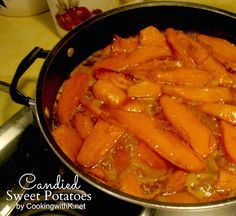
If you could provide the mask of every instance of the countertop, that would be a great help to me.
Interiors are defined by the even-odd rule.
[[[18,65],[23,58],[36,46],[38,46],[48,50],[52,49],[60,39],[60,38],[55,28],[53,21],[49,12],[47,12],[35,16],[25,17],[12,17],[0,16],[0,40],[1,44],[0,53],[0,80],[10,83]],[[43,63],[43,60],[37,60],[30,68],[23,77],[19,85],[19,89],[27,93],[30,97],[34,98],[36,82],[40,69]],[[8,94],[0,92],[0,126],[23,106],[18,105],[13,102]],[[236,13],[236,0],[189,0],[189,2],[196,2],[213,6],[227,10]]]
[[[50,13],[46,12],[35,16],[23,17],[12,17],[0,16],[0,40],[1,44],[0,53],[0,80],[10,83],[18,65],[23,58],[36,46],[41,47],[48,50],[52,49],[60,39],[59,35],[58,35],[56,30]],[[19,84],[19,89],[23,91],[31,97],[34,98],[34,94],[35,90],[36,82],[40,69],[43,63],[43,60],[37,60],[29,69],[23,77]],[[0,125],[4,123],[8,119],[22,107],[22,106],[15,103],[11,100],[10,96],[6,93],[0,92]]]

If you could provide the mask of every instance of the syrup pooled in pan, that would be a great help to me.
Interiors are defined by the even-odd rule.
[[[132,195],[146,199],[176,203],[194,203],[216,201],[236,196],[236,115],[235,96],[236,46],[223,39],[195,33],[187,33],[170,28],[161,33],[155,26],[150,26],[141,30],[137,35],[125,38],[115,35],[111,44],[95,53],[75,69],[63,84],[55,102],[55,120],[53,124],[53,134],[59,146],[70,159],[78,166],[82,166],[91,176],[116,189]]]

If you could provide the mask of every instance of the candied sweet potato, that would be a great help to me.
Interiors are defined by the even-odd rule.
[[[186,100],[194,102],[227,102],[225,103],[230,102],[234,99],[229,89],[224,87],[196,87],[180,86],[176,86],[166,85],[162,87],[163,94],[164,93],[171,96],[179,97]]]
[[[73,122],[73,124],[78,133],[82,139],[86,139],[86,138],[90,133],[93,128],[93,123],[90,117],[87,113],[83,112],[78,112],[77,114],[76,112]]]
[[[138,100],[131,99],[133,100],[128,101],[124,106],[123,104],[123,109],[127,111],[134,112],[144,112],[145,108]]]
[[[213,80],[211,84],[213,86],[232,86],[233,82],[233,81],[230,76],[225,67],[218,61],[213,57],[211,56],[209,56],[202,64],[198,65],[198,68],[204,70],[208,72],[213,76]]]
[[[113,70],[117,71],[121,71],[132,68],[141,63],[145,62],[149,60],[170,57],[172,54],[167,44],[164,36],[159,30],[152,26],[150,26],[140,31],[139,39],[139,43],[137,47],[130,52],[128,53],[123,52],[116,55],[112,55],[95,63],[95,64],[92,69],[104,68]]]
[[[140,31],[139,36],[139,41],[141,46],[156,46],[164,48],[170,52],[170,49],[168,45],[167,44],[166,39],[163,33],[160,32],[156,27],[152,26],[148,26]]]
[[[131,86],[127,89],[127,93],[129,97],[138,98],[145,98],[149,97],[154,98],[158,98],[161,94],[161,88],[159,84],[146,80],[135,84]]]
[[[59,146],[66,155],[74,162],[75,162],[77,155],[82,145],[82,141],[79,135],[74,128],[64,125],[62,125],[54,129],[52,133],[55,139]]]
[[[184,65],[185,66],[189,68],[195,68],[196,65],[195,64],[192,58],[189,56],[188,51],[189,42],[186,38],[183,32],[177,31],[175,29],[171,28],[168,28],[165,30],[165,34],[168,42],[169,43],[172,50],[177,59],[181,60],[181,61]]]
[[[141,161],[145,163],[151,167],[157,169],[166,169],[168,164],[164,159],[160,157],[157,153],[146,144],[142,142],[139,142],[137,148],[137,158]]]
[[[227,104],[204,103],[206,104],[203,104],[199,107],[200,111],[204,112],[210,115],[212,115],[231,123],[235,125],[236,125],[236,106]]]
[[[117,35],[114,35],[114,36],[111,46],[110,44],[111,50],[111,55],[116,55],[120,53],[128,53],[132,51],[137,48],[138,44],[138,37],[133,37],[123,38]]]
[[[236,127],[233,125],[223,120],[220,121],[220,126],[222,134],[222,139],[223,137],[222,143],[224,148],[226,158],[228,158],[231,162],[236,163]]]
[[[118,73],[114,71],[101,68],[99,69],[94,71],[93,76],[97,79],[106,79],[111,81],[120,88],[122,89],[126,89],[130,87],[133,83],[132,81],[127,79],[124,73]]]
[[[200,35],[197,35],[197,40],[204,45],[208,45],[213,52],[213,56],[217,59],[227,67],[234,69],[236,66],[236,46],[228,41],[224,39],[216,37],[206,35],[202,34],[198,34]]]
[[[181,68],[177,68],[179,69],[169,70],[163,70],[157,69],[151,70],[149,74],[151,80],[156,81],[167,83],[180,85],[195,86],[203,86],[210,82],[212,78],[210,74],[205,71],[199,70],[200,69]]]
[[[77,162],[85,167],[91,167],[93,166],[102,159],[105,154],[110,150],[120,137],[123,134],[124,130],[119,127],[116,126],[102,120],[98,120],[93,129],[89,135],[84,142],[82,147],[77,157]]]
[[[174,99],[171,98],[167,96],[162,96],[160,99],[160,103],[167,118],[171,123],[177,129],[181,135],[191,146],[201,157],[206,157],[216,149],[216,142],[212,133],[188,108],[184,105],[179,103]],[[198,135],[201,134],[201,136]]]
[[[157,153],[162,157],[179,167],[183,169],[191,171],[196,172],[203,170],[205,166],[204,162],[200,159],[198,157],[193,150],[189,148],[179,139],[170,133],[161,129],[156,127],[156,121],[151,117],[146,114],[141,113],[129,112],[123,110],[115,109],[109,109],[108,111],[110,114],[110,118],[114,120],[123,127],[135,134],[136,137],[145,142]]]
[[[159,58],[163,58],[171,56],[171,53],[167,50],[165,48],[153,46],[139,46],[138,48],[129,53],[122,53],[118,55],[112,56],[110,56],[100,61],[99,61],[93,65],[93,69],[95,70],[99,68],[104,68],[116,71],[121,71],[132,68],[133,67],[137,65],[152,59]]]
[[[113,107],[117,107],[121,105],[126,101],[127,97],[126,92],[122,89],[117,86],[112,82],[110,80],[104,79],[100,79],[93,85],[92,89],[95,96],[97,98],[101,100],[106,104]]]

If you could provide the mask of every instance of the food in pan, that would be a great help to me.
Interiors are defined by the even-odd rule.
[[[148,26],[135,35],[125,38],[115,35],[111,43],[103,49],[96,52],[72,71],[70,77],[63,83],[54,106],[53,136],[64,153],[78,166],[82,167],[87,173],[105,184],[118,190],[140,198],[173,203],[191,203],[208,202],[230,198],[236,196],[236,103],[235,99],[236,65],[236,46],[227,40],[192,32],[185,32],[171,28],[161,31],[153,26]]]

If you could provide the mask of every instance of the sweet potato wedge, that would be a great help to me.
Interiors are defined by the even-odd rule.
[[[228,192],[232,190],[235,190],[236,188],[236,174],[229,171],[225,169],[221,168],[219,172],[219,177],[217,182],[215,186],[218,190],[222,191],[223,190],[224,192]]]
[[[177,31],[172,28],[167,28],[165,32],[166,37],[169,44],[176,58],[180,60],[183,64],[185,66],[189,68],[195,68],[196,66],[195,62],[193,60],[190,56],[188,52],[188,48],[190,45],[189,41],[187,40],[183,32]]]
[[[77,113],[76,113],[73,121],[73,125],[76,130],[82,139],[87,139],[85,138],[89,135],[93,128],[93,122],[88,114],[83,112],[79,112]]]
[[[87,84],[89,79],[89,75],[87,74],[83,74],[79,72],[73,74],[69,79],[65,81],[63,86],[63,90],[58,100],[57,108],[57,112],[58,120],[63,124],[69,124],[71,119],[75,112],[80,100],[83,98],[85,93],[87,89]]]
[[[232,84],[232,81],[223,65],[219,62],[212,56],[211,56],[209,51],[197,41],[189,37],[182,32],[169,28],[165,32],[167,39],[172,47],[173,50],[177,57],[178,58],[183,62],[185,66],[192,68],[196,67],[203,70],[210,72],[210,74],[214,76],[215,81],[216,82],[211,85],[219,85],[228,86]]]
[[[74,128],[65,125],[61,125],[53,130],[52,133],[57,143],[64,153],[74,162],[75,162],[76,158],[77,155],[82,146],[82,141],[79,135]]]
[[[139,46],[138,48],[129,53],[122,53],[118,55],[112,56],[110,56],[94,64],[92,68],[95,70],[99,68],[104,68],[116,71],[121,71],[132,68],[133,67],[146,61],[157,58],[163,58],[171,56],[171,53],[166,49],[162,47],[152,46]]]
[[[165,70],[155,69],[151,71],[150,70],[149,76],[152,81],[157,82],[157,81],[167,83],[180,85],[195,86],[203,86],[207,84],[207,83],[211,81],[212,77],[210,74],[205,71],[204,71],[197,69],[181,68],[177,68],[179,69],[171,70]]]
[[[161,88],[159,84],[157,83],[152,82],[147,80],[140,82],[131,86],[127,89],[127,93],[128,97],[135,98],[145,98],[149,97],[154,98],[158,98],[161,94]]]
[[[119,127],[116,126],[106,122],[102,120],[98,120],[93,129],[84,142],[84,143],[77,157],[77,162],[85,167],[91,167],[93,166],[102,159],[105,154],[110,150],[120,137],[123,133],[125,131]]]
[[[97,79],[106,79],[111,81],[120,88],[122,89],[126,89],[130,87],[133,83],[132,81],[127,79],[125,74],[121,73],[119,73],[109,70],[101,68],[95,71],[94,70],[93,76]]]
[[[139,40],[140,46],[156,46],[161,47],[169,51],[170,53],[170,49],[168,45],[167,44],[165,36],[155,27],[153,26],[149,26],[141,30],[139,36]]]
[[[106,111],[110,114],[109,118],[117,122],[121,126],[125,128],[131,132],[141,140],[146,143],[157,153],[162,157],[168,161],[183,169],[191,171],[196,172],[203,170],[205,166],[204,162],[196,156],[195,152],[187,146],[181,140],[174,136],[170,133],[161,129],[161,128],[157,127],[155,119],[154,119],[146,114],[142,113],[128,112],[123,110],[115,109],[109,109]]]
[[[107,79],[100,79],[93,85],[92,90],[96,98],[100,99],[101,100],[107,105],[114,107],[116,107],[120,106],[126,101],[127,97],[127,95],[125,91],[114,84],[114,83]]]
[[[86,110],[90,115],[95,117],[99,116],[102,112],[101,106],[102,102],[102,101],[99,100],[95,98],[96,99],[93,99],[89,100],[84,98],[82,99],[81,100],[81,104],[84,109],[86,109]]]
[[[152,149],[146,144],[142,142],[139,142],[137,148],[137,157],[140,161],[145,163],[151,167],[155,169],[166,169],[168,165],[167,165],[168,163],[162,158]]]
[[[210,115],[217,117],[235,125],[236,125],[236,106],[225,104],[224,104],[206,103],[201,105],[200,104],[199,110],[200,108],[200,111],[204,112]]]
[[[211,56],[209,56],[202,64],[198,65],[198,68],[202,70],[204,70],[210,73],[211,76],[212,74],[213,80],[211,83],[212,86],[232,86],[233,82],[229,74],[223,65],[213,57]]]
[[[213,135],[209,129],[184,105],[179,103],[174,99],[171,98],[167,96],[162,96],[160,99],[160,103],[167,118],[175,128],[177,128],[183,139],[187,141],[191,146],[201,157],[205,157],[214,151],[217,147],[216,142]],[[201,136],[198,135],[201,134]]]
[[[195,40],[187,35],[183,32],[181,31],[177,31],[172,28],[168,28],[165,32],[168,41],[173,49],[173,50],[177,57],[178,58],[183,62],[186,67],[195,68],[195,66],[201,64],[209,57],[209,53],[208,50]]]
[[[227,102],[225,103],[230,102],[234,99],[229,89],[224,87],[196,87],[176,86],[166,85],[162,87],[162,89],[163,93],[168,95],[182,98],[189,101],[198,102]]]
[[[166,59],[156,59],[148,61],[142,64],[140,64],[134,67],[132,70],[147,70],[147,71],[155,69],[166,70],[174,70],[180,68],[184,67],[183,66],[180,61],[172,58],[168,58]]]
[[[210,47],[210,48],[213,52],[213,56],[227,67],[234,69],[236,62],[236,46],[228,41],[224,39],[216,37],[200,34],[197,36],[197,40],[204,45],[206,45]]]
[[[222,141],[223,147],[225,154],[226,158],[227,158],[232,162],[236,163],[236,127],[233,125],[223,120],[221,120],[220,123],[220,127],[223,140]]]
[[[145,108],[138,100],[131,99],[133,100],[128,101],[125,105],[122,106],[124,110],[131,112],[144,112]]]
[[[128,53],[132,51],[137,48],[138,44],[138,37],[133,37],[123,38],[117,35],[114,35],[114,37],[112,43],[110,47],[111,47],[111,55],[116,55],[122,53]]]

